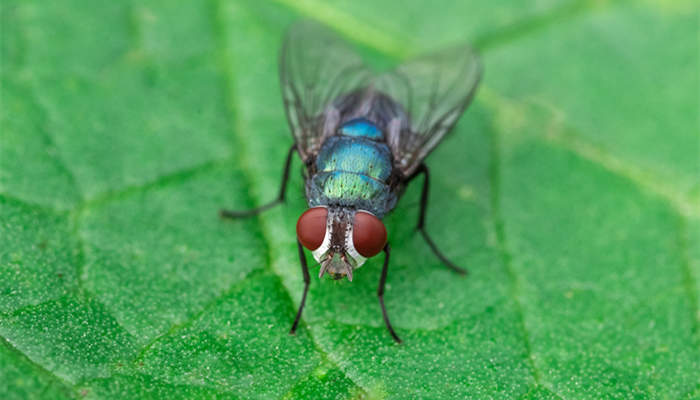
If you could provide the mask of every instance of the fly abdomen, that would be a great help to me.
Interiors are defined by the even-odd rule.
[[[307,194],[310,207],[322,205],[333,205],[356,208],[369,211],[378,216],[383,216],[386,211],[387,205],[392,203],[391,199],[393,198],[388,185],[366,175],[345,171],[332,171],[328,172],[320,172],[314,175],[307,184]]]
[[[363,174],[380,181],[385,181],[389,178],[391,171],[390,151],[387,145],[362,138],[358,138],[345,136],[332,136],[323,145],[316,161],[316,170],[320,172],[341,171]]]
[[[372,123],[363,119],[357,119],[344,124],[338,131],[338,135],[330,137],[324,142],[316,159],[316,173],[307,183],[307,196],[310,206],[325,205],[339,205],[367,210],[380,217],[390,210],[395,202],[395,195],[391,193],[387,181],[392,173],[391,153],[384,141],[383,133]]]

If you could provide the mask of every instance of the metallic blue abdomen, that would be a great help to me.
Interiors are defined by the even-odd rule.
[[[310,206],[327,205],[337,205],[354,207],[372,212],[380,218],[394,206],[397,197],[390,192],[387,182],[392,172],[391,152],[384,142],[384,134],[374,125],[363,118],[345,123],[339,130],[338,135],[330,137],[324,142],[316,159],[316,173],[307,183],[307,196]]]
[[[341,136],[335,136],[329,138],[322,147],[316,161],[317,171],[321,172],[342,171],[362,174],[380,181],[386,181],[391,174],[390,151],[386,144],[355,137]]]

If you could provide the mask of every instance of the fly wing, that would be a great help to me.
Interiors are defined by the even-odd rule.
[[[341,95],[350,92],[368,83],[371,75],[359,56],[350,47],[334,33],[318,24],[307,20],[294,25],[288,32],[280,55],[280,76],[282,95],[289,124],[301,157],[306,162],[317,153],[324,138],[334,133],[339,117],[331,102]]]
[[[375,79],[373,86],[379,91],[386,94],[403,107],[407,121],[397,121],[388,130],[388,143],[394,155],[395,166],[406,176],[410,176],[455,124],[472,99],[481,76],[481,65],[477,55],[469,46],[461,46],[417,58],[404,63],[391,72],[381,75]]]

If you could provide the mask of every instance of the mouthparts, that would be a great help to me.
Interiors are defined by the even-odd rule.
[[[344,253],[329,253],[321,262],[321,268],[319,274],[320,279],[327,272],[332,275],[332,279],[338,280],[346,276],[350,282],[353,278],[353,267],[349,261],[347,255]]]

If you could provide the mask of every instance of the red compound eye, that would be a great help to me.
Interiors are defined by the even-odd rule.
[[[297,237],[303,246],[312,251],[320,247],[324,239],[326,231],[326,221],[328,212],[325,207],[315,207],[309,209],[302,214],[298,220],[296,228],[297,232]]]
[[[375,216],[367,212],[359,211],[355,215],[353,230],[353,244],[358,253],[364,257],[371,257],[379,253],[384,247],[387,241],[387,232],[383,223]]]

